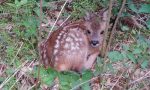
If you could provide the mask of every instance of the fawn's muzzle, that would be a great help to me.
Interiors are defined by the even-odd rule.
[[[95,47],[99,45],[99,41],[92,41],[90,42],[93,47]]]

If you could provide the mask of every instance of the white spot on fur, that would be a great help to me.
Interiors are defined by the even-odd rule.
[[[54,47],[54,48],[58,48],[59,46],[59,40],[57,38],[55,46]]]
[[[46,54],[44,52],[43,58],[46,59]]]
[[[54,49],[54,55],[59,51],[56,49]]]
[[[74,41],[79,41],[79,39],[77,38],[73,38],[76,40]]]
[[[71,49],[72,50],[76,50],[76,47],[72,46]]]
[[[56,38],[59,39],[61,38],[61,35],[60,35]]]
[[[72,33],[69,34],[69,35],[74,38],[76,38],[76,36]]]
[[[71,37],[67,37],[66,40],[68,42],[72,42],[72,38]]]
[[[47,66],[48,62],[48,59],[45,59],[45,63]]]
[[[79,46],[79,43],[77,42],[76,41],[76,46],[80,47]]]
[[[46,53],[46,49],[44,49],[43,53]]]
[[[79,41],[78,37],[76,37],[72,32],[70,35],[75,41]]]
[[[67,38],[66,37],[66,32],[63,36],[63,39]]]
[[[69,48],[69,44],[67,43],[65,43],[64,48],[67,49]]]
[[[83,39],[81,38],[77,39],[80,41],[83,41]]]
[[[59,46],[59,44],[57,44],[53,47],[56,48],[60,47]]]
[[[71,42],[71,47],[74,47],[75,46],[74,42]]]
[[[59,44],[59,40],[57,38],[56,43]]]

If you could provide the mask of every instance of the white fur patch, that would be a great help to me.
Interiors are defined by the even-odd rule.
[[[64,48],[67,49],[69,48],[69,44],[67,43],[65,43]]]
[[[54,49],[54,55],[59,51],[56,49]]]
[[[48,64],[48,59],[45,59],[45,64]]]
[[[76,46],[80,47],[79,46],[79,43],[77,42],[76,41]]]
[[[46,53],[44,53],[43,58],[44,59],[46,59],[47,58]]]
[[[67,37],[66,40],[68,42],[72,42],[73,41],[71,37]]]
[[[82,42],[84,40],[81,38],[77,39]]]
[[[59,48],[59,40],[57,38],[56,43],[54,47],[55,48]]]
[[[58,41],[61,37],[61,35],[60,35],[57,37]]]

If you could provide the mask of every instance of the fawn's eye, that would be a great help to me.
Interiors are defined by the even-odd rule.
[[[91,31],[89,30],[87,30],[87,34],[91,34]]]
[[[104,31],[101,31],[100,34],[104,34]]]

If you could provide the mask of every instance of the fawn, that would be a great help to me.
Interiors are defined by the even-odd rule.
[[[64,26],[59,28],[59,29],[52,32],[49,38],[44,41],[39,45],[41,57],[42,60],[44,65],[46,68],[50,66],[58,71],[66,71],[70,70],[77,71],[82,71],[82,69],[90,69],[93,65],[95,61],[97,56],[99,55],[100,49],[102,45],[103,39],[103,34],[106,26],[107,12],[108,11],[102,11],[98,14],[87,14],[85,18],[68,24]]]

